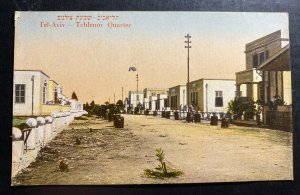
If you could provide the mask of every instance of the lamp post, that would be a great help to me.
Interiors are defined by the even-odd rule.
[[[189,49],[191,48],[190,43],[191,43],[190,39],[192,37],[188,34],[184,37],[187,38],[187,41],[184,42],[188,44],[184,47],[187,48],[188,53],[187,58],[187,100],[188,112],[189,110],[189,104],[190,106],[189,100],[190,102],[189,97]]]

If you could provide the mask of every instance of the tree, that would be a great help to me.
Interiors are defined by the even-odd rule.
[[[83,109],[87,111],[90,110],[90,107],[87,101],[86,104],[83,105]]]
[[[71,94],[71,99],[79,100],[78,99],[76,94],[73,90],[72,96]]]
[[[91,109],[92,109],[96,106],[95,105],[94,99],[90,104]]]
[[[123,108],[123,104],[122,100],[118,100],[116,103],[116,106],[121,109]]]
[[[236,118],[241,118],[241,117],[244,113],[246,118],[251,118],[257,113],[256,104],[253,99],[250,99],[244,102],[243,102],[238,99],[239,100],[234,99],[236,100],[231,100],[228,104],[228,112],[231,113],[235,114],[238,117]]]

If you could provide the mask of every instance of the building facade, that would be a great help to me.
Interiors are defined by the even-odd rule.
[[[263,89],[263,95],[262,99],[265,104],[263,111],[263,123],[272,127],[283,129],[288,131],[292,131],[292,97],[291,78],[290,57],[290,53],[289,44],[288,44],[275,54],[263,63],[257,68],[259,70],[262,77],[262,81],[261,85]]]
[[[205,112],[227,112],[227,109],[229,101],[233,100],[235,96],[235,80],[227,79],[201,79],[190,82],[189,89],[189,105],[192,105],[196,111]]]
[[[264,90],[262,84],[262,77],[257,69],[260,65],[280,51],[282,48],[283,41],[287,41],[287,39],[281,38],[281,31],[279,30],[263,37],[246,44],[245,48],[246,62],[246,70],[242,71],[236,73],[236,98],[244,98],[246,99],[251,98],[255,101],[259,99],[264,99]]]
[[[14,100],[13,105],[13,115],[15,116],[48,115],[54,111],[70,111],[70,105],[63,106],[52,102],[55,97],[55,87],[55,83],[50,82],[50,78],[43,71],[37,70],[15,70],[14,73],[13,99]]]
[[[152,97],[155,96],[156,96],[159,94],[166,94],[168,93],[168,89],[162,88],[145,88],[143,91],[143,105],[145,109],[156,110],[155,107],[157,106],[152,106],[152,104],[156,105],[157,96],[156,98]]]
[[[173,110],[179,110],[186,106],[186,85],[179,85],[169,88],[169,95],[168,100],[170,109]]]
[[[53,80],[49,80],[48,89],[48,102],[53,104],[58,103],[58,83]]]
[[[139,103],[143,105],[143,92],[139,91],[140,92],[133,91],[129,91],[128,96],[128,102],[129,106],[133,108],[137,107],[137,106]]]

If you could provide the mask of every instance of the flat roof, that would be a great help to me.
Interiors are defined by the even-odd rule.
[[[169,89],[177,87],[183,87],[181,86],[186,87],[186,85],[177,85],[175,86],[169,88]]]
[[[40,72],[49,78],[50,78],[47,74],[40,70],[13,70],[16,71],[22,71],[35,72]]]
[[[58,85],[58,83],[54,80],[49,80],[52,81]]]
[[[166,88],[144,88],[144,90],[169,90]]]
[[[229,81],[235,81],[235,79],[220,79],[206,78],[202,78],[200,79],[195,80],[193,81],[189,81],[191,82],[189,83],[198,81],[203,80],[216,80]]]

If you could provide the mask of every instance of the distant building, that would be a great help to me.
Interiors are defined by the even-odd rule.
[[[49,80],[48,91],[48,102],[54,104],[59,102],[58,99],[58,92],[57,94],[58,87],[58,83],[53,80]]]
[[[143,106],[143,92],[129,91],[128,96],[128,103],[130,107],[135,108],[140,102]]]
[[[151,110],[152,109],[156,109],[153,107],[157,107],[155,106],[149,105],[152,104],[156,105],[156,103],[156,100],[153,100],[158,98],[151,98],[149,97],[156,96],[159,94],[167,94],[168,90],[169,89],[161,88],[145,88],[143,91],[143,101],[145,109],[149,109]],[[150,106],[152,108],[150,109]],[[154,101],[155,101],[154,103],[153,101]]]
[[[166,93],[162,94],[157,94],[156,106],[156,110],[163,111],[161,110],[166,110],[168,106],[168,94]]]
[[[185,105],[186,107],[186,85],[179,85],[169,88],[169,101],[168,99],[170,109],[173,110],[179,110],[180,108],[182,109]]]
[[[228,102],[234,99],[235,95],[235,80],[227,79],[200,79],[190,82],[189,89],[189,99],[190,97],[189,105],[191,105],[197,110],[203,112],[227,112]]]
[[[49,80],[49,76],[42,71],[38,70],[15,70],[14,73],[13,100],[14,98],[13,107],[13,116],[45,115],[49,115],[52,111],[70,111],[70,105],[62,106],[58,104],[54,104],[53,101],[55,97],[55,83]]]
[[[262,84],[262,78],[257,69],[260,65],[280,51],[282,48],[282,42],[288,40],[281,38],[281,32],[280,30],[246,44],[245,48],[246,60],[246,70],[242,71],[236,73],[236,97],[244,99],[251,98],[255,101],[259,99],[263,100],[265,95],[264,90]],[[282,75],[278,75],[279,77]]]

